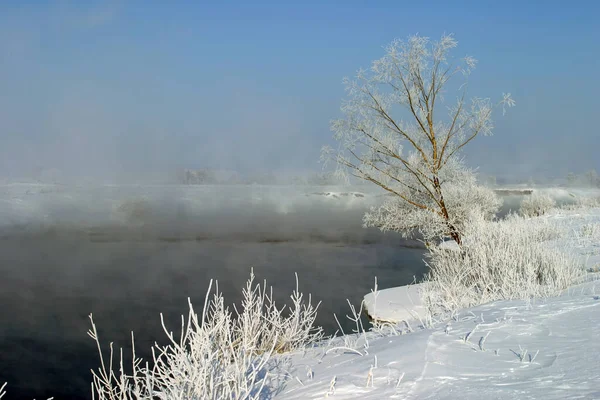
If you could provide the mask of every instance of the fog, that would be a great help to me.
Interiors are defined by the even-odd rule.
[[[90,369],[98,366],[93,344],[87,336],[89,312],[94,314],[103,342],[128,347],[129,331],[135,330],[140,356],[162,335],[158,314],[163,311],[170,326],[179,327],[179,315],[186,312],[188,296],[200,307],[210,278],[218,279],[227,301],[236,301],[251,268],[275,287],[276,298],[285,301],[294,284],[294,272],[299,272],[300,288],[321,303],[318,323],[334,334],[333,313],[345,315],[347,298],[357,305],[378,276],[381,288],[406,284],[426,273],[422,247],[395,234],[362,228],[362,215],[381,200],[380,193],[355,181],[350,187],[312,186],[325,167],[318,162],[321,146],[334,144],[329,121],[339,117],[344,91],[341,80],[383,55],[382,45],[415,33],[437,38],[442,32],[453,32],[460,43],[457,55],[472,54],[480,61],[470,80],[470,96],[497,98],[510,91],[518,104],[505,115],[494,115],[495,136],[478,138],[465,150],[466,164],[479,171],[481,180],[502,187],[528,183],[545,187],[585,182],[585,171],[600,170],[600,138],[589,118],[599,107],[600,80],[596,79],[598,29],[593,8],[526,4],[469,5],[466,13],[450,4],[326,4],[197,4],[184,7],[114,0],[97,0],[89,2],[53,1],[36,4],[6,1],[0,5],[0,300],[0,382],[9,381],[10,398],[89,398]],[[219,177],[219,185],[181,185],[184,170],[209,171]],[[517,208],[520,196],[507,197],[501,215]],[[443,94],[451,102],[455,93]]]
[[[239,302],[241,290],[253,267],[259,281],[265,279],[273,286],[276,300],[285,305],[295,284],[294,272],[299,274],[300,289],[321,304],[317,322],[330,335],[337,331],[332,313],[343,317],[349,310],[346,298],[357,306],[378,277],[382,288],[409,283],[424,273],[423,250],[418,242],[403,240],[397,235],[361,228],[361,218],[366,208],[382,200],[377,194],[323,187],[231,186],[79,186],[12,184],[3,186],[0,195],[0,272],[4,278],[0,284],[0,350],[2,357],[0,376],[11,383],[12,398],[48,397],[87,398],[91,369],[99,366],[93,342],[85,333],[90,326],[87,314],[93,313],[103,345],[111,341],[129,350],[130,330],[136,332],[137,354],[148,359],[151,344],[165,339],[158,314],[163,312],[168,326],[176,330],[180,325],[180,315],[187,312],[187,297],[200,309],[210,280],[216,278],[228,304]],[[342,318],[343,329],[350,330],[349,324]]]
[[[598,107],[599,80],[595,79],[597,56],[592,52],[598,32],[591,13],[575,8],[564,10],[556,5],[544,7],[548,18],[536,22],[540,29],[529,30],[527,16],[540,11],[532,5],[516,15],[509,5],[494,8],[471,5],[480,22],[473,24],[468,15],[455,15],[447,4],[431,15],[427,7],[412,5],[409,9],[354,6],[341,9],[332,5],[196,5],[184,10],[154,4],[143,7],[129,2],[97,0],[84,5],[66,1],[49,2],[38,6],[4,2],[0,10],[0,75],[4,80],[0,99],[0,179],[45,179],[62,182],[130,183],[167,182],[178,168],[232,169],[246,175],[249,171],[272,171],[286,176],[319,172],[319,148],[332,142],[328,121],[337,117],[344,92],[340,81],[383,54],[381,47],[394,38],[416,33],[437,38],[441,32],[453,32],[459,41],[458,54],[472,54],[480,61],[470,80],[470,95],[498,99],[503,91],[512,93],[518,105],[505,116],[495,115],[495,136],[474,141],[466,153],[469,165],[512,181],[533,178],[558,178],[600,167],[595,151],[600,145],[600,137],[582,115],[592,115]],[[577,21],[556,35],[548,34],[565,20]],[[411,15],[399,29],[395,15]],[[419,23],[421,16],[429,21],[427,30]],[[552,49],[562,49],[564,56],[554,57]],[[448,101],[455,99],[454,93],[445,93]],[[501,29],[508,24],[514,29]]]

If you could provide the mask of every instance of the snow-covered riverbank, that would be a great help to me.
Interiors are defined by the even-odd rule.
[[[348,399],[352,398],[369,399],[395,398],[404,399],[483,399],[531,399],[600,398],[600,342],[596,339],[600,326],[600,280],[591,272],[586,283],[569,289],[559,296],[545,299],[497,301],[462,311],[453,319],[432,329],[418,329],[405,335],[383,335],[371,332],[358,339],[362,342],[358,352],[343,348],[348,339],[339,339],[331,343],[328,348],[312,350],[303,355],[294,356],[289,372],[293,377],[278,398],[288,399],[327,398]],[[582,258],[589,271],[596,271],[600,262],[600,230],[600,208],[554,212],[544,217],[569,229],[573,234],[551,244]],[[418,296],[419,285],[379,291],[375,308],[372,294],[365,297],[371,315],[381,320],[397,322],[423,312]]]
[[[531,301],[500,301],[466,310],[446,325],[399,336],[371,338],[367,354],[361,355],[348,351],[340,350],[324,355],[317,350],[295,358],[290,373],[302,381],[292,380],[278,398],[293,399],[322,398],[331,397],[341,399],[378,399],[389,398],[412,399],[480,399],[484,398],[505,399],[533,399],[600,398],[600,342],[596,339],[600,327],[600,283],[591,282],[570,290],[560,297]]]
[[[238,336],[253,339],[253,334],[243,335],[243,330],[218,330],[234,335],[212,348],[214,334],[195,327],[197,342],[208,345],[208,353],[212,358],[196,357],[193,362],[205,369],[207,380],[198,372],[193,385],[215,381],[228,384],[233,373],[241,388],[254,395],[253,399],[273,398],[292,399],[319,398],[465,398],[595,398],[600,396],[598,346],[595,336],[600,326],[599,303],[600,283],[595,280],[600,262],[600,209],[575,208],[554,211],[539,219],[560,228],[561,234],[545,241],[544,248],[559,249],[579,260],[583,270],[589,270],[588,281],[550,299],[496,301],[461,311],[448,321],[433,326],[427,318],[427,310],[420,296],[420,285],[387,289],[366,296],[365,304],[370,315],[387,324],[373,331],[357,323],[361,334],[336,337],[304,350],[280,354],[253,353],[251,346],[238,353]],[[50,222],[62,214],[46,204],[57,204],[64,208],[64,198],[72,198],[76,204],[84,197],[93,198],[92,193],[43,193],[15,195],[12,190],[4,193],[4,205],[23,206],[23,215],[47,215]],[[178,362],[193,357],[186,345],[172,353],[171,363],[158,378],[170,377],[182,373],[168,368],[182,368],[187,364]],[[285,341],[303,334],[292,317],[289,328],[281,329],[281,324],[272,324],[277,334],[264,336],[261,340]],[[222,346],[236,355],[253,356],[241,367],[218,359]],[[327,213],[347,201],[358,210],[364,206],[362,196],[338,196],[338,199],[323,198],[334,204]],[[111,204],[128,198],[129,193],[116,192],[104,197],[101,216],[106,217]],[[275,311],[268,316],[250,313],[248,328],[262,330],[266,319],[280,314]],[[299,196],[294,192],[293,201],[314,206],[312,196]],[[174,392],[190,385],[188,381],[171,383]],[[186,194],[202,207],[207,207],[194,196],[198,194],[193,191]],[[150,389],[163,393],[167,390],[162,382]],[[211,362],[221,362],[222,370],[210,370]],[[537,221],[521,220],[519,227],[527,226]],[[263,370],[253,370],[256,361],[262,361]],[[152,191],[145,193],[150,200],[158,198]],[[247,377],[250,371],[256,379],[249,383]],[[217,316],[228,318],[230,314],[224,311]],[[240,195],[242,200],[247,202],[249,197]],[[263,310],[262,306],[250,309]],[[174,327],[178,338],[178,327]]]

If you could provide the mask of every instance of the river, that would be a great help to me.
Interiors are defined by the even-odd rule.
[[[8,381],[7,399],[90,398],[91,369],[100,366],[95,346],[86,333],[90,326],[88,315],[93,313],[102,344],[111,342],[129,352],[131,331],[135,332],[137,354],[147,359],[151,345],[165,340],[158,315],[163,312],[168,327],[178,333],[181,314],[187,314],[187,297],[200,310],[210,279],[217,279],[227,303],[239,302],[242,289],[253,267],[258,280],[273,285],[276,300],[283,305],[295,286],[294,272],[298,273],[301,291],[320,302],[317,324],[324,327],[327,334],[334,334],[337,329],[333,314],[343,317],[349,310],[346,299],[358,306],[377,278],[381,289],[406,284],[424,274],[423,250],[417,242],[404,240],[396,234],[361,228],[361,218],[367,207],[381,201],[375,195],[341,188],[248,186],[244,187],[134,186],[71,187],[51,185],[9,185],[0,190],[0,277],[0,381]]]

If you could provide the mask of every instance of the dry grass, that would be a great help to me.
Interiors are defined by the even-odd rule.
[[[424,287],[423,298],[432,317],[445,317],[453,315],[457,310],[501,299],[524,299],[554,295],[566,288],[581,281],[585,273],[584,266],[572,257],[544,244],[545,241],[559,238],[564,232],[557,226],[545,219],[536,218],[526,219],[516,215],[512,215],[501,221],[487,221],[480,217],[473,217],[467,228],[465,242],[460,250],[431,248],[429,263],[431,271]]]
[[[262,285],[254,285],[254,274],[252,273],[243,292],[244,299],[239,310],[234,306],[233,312],[227,308],[216,283],[214,293],[209,285],[202,315],[198,317],[190,302],[187,323],[182,319],[182,334],[178,340],[162,323],[170,343],[166,346],[155,345],[152,349],[153,362],[142,365],[142,360],[135,358],[135,346],[132,332],[133,363],[131,374],[126,374],[121,350],[118,371],[113,367],[113,349],[110,345],[110,360],[104,360],[96,328],[91,315],[92,328],[88,333],[96,342],[100,356],[101,368],[93,373],[92,396],[101,400],[150,399],[180,400],[201,399],[258,399],[268,397],[277,390],[285,379],[277,368],[281,361],[274,355],[302,349],[322,339],[322,328],[313,328],[318,306],[311,305],[311,297],[305,304],[303,294],[299,292],[296,277],[296,288],[291,295],[292,305],[279,307],[274,302],[271,288],[267,289],[266,282]]]

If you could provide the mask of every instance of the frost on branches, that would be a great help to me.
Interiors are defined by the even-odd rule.
[[[476,208],[491,216],[500,204],[490,191],[476,185],[474,175],[464,167],[459,157],[461,149],[479,134],[490,135],[493,129],[492,111],[495,106],[490,99],[475,98],[466,100],[468,78],[476,63],[475,59],[468,56],[458,60],[451,59],[448,53],[458,45],[453,36],[444,36],[437,42],[431,42],[427,37],[413,36],[406,41],[396,40],[387,47],[385,56],[374,62],[370,70],[360,70],[355,80],[344,79],[348,96],[342,106],[343,118],[332,122],[332,129],[339,144],[337,151],[326,146],[323,150],[324,159],[335,159],[339,169],[354,176],[374,183],[393,195],[394,199],[365,215],[365,225],[398,231],[408,236],[419,231],[426,241],[446,235],[461,244],[461,228],[466,210]],[[462,78],[457,100],[451,105],[444,104],[445,86],[454,77]],[[506,93],[498,104],[503,109],[515,105],[510,95]]]
[[[462,235],[472,212],[476,210],[487,219],[493,218],[501,205],[501,201],[491,189],[476,184],[475,175],[463,166],[457,160],[453,160],[450,166],[441,170],[439,174],[447,216],[435,211],[440,205],[435,201],[435,197],[424,191],[416,191],[406,190],[402,193],[414,203],[425,204],[426,208],[415,207],[409,202],[398,196],[391,196],[380,206],[371,208],[364,216],[363,223],[365,227],[377,227],[384,231],[394,231],[402,233],[406,238],[418,232],[426,244],[438,238],[449,236],[449,226]],[[414,183],[410,176],[406,176],[405,182]]]

